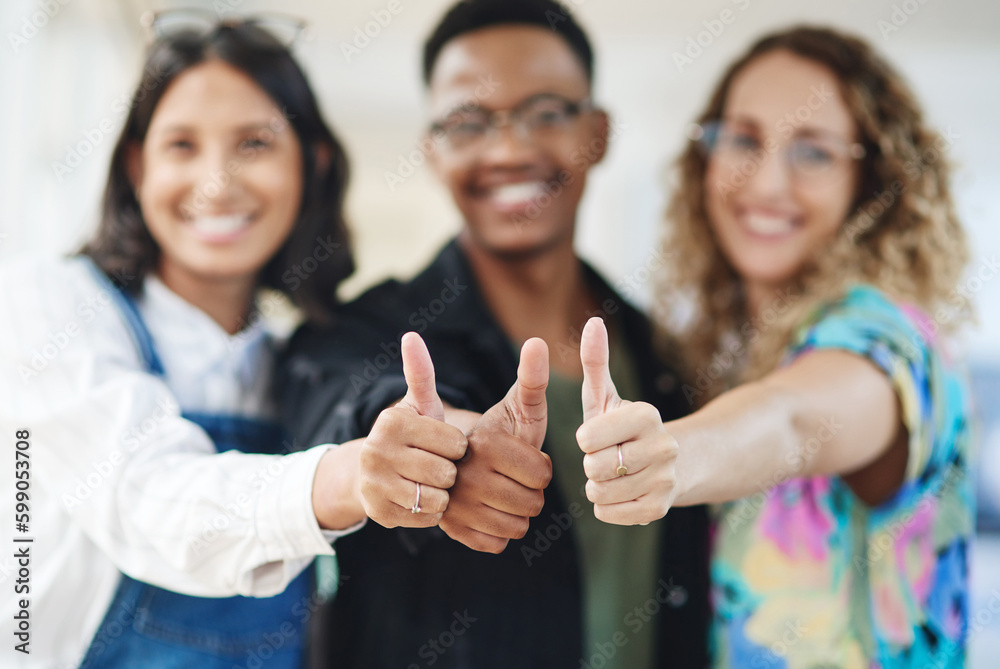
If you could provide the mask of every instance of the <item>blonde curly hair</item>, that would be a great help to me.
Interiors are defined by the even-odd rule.
[[[749,63],[766,53],[783,50],[830,68],[839,81],[839,91],[856,122],[865,155],[861,162],[855,201],[834,242],[802,269],[770,309],[766,304],[755,318],[749,314],[743,283],[720,249],[707,216],[705,177],[708,159],[703,149],[693,140],[675,163],[677,179],[671,194],[663,243],[676,261],[657,276],[653,306],[665,354],[676,360],[666,349],[680,346],[689,403],[702,404],[734,384],[762,377],[778,366],[795,329],[820,306],[840,299],[850,285],[861,282],[874,285],[895,299],[913,304],[932,315],[938,328],[948,333],[973,315],[969,299],[956,299],[956,289],[969,255],[964,231],[956,216],[949,188],[944,138],[927,127],[913,93],[887,62],[862,40],[829,29],[803,26],[767,35],[728,68],[697,123],[701,124],[721,119],[732,82]],[[691,316],[681,323],[677,315],[687,312]]]

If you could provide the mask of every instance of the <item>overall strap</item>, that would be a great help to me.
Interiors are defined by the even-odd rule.
[[[91,273],[99,285],[106,290],[126,323],[129,333],[148,372],[159,377],[163,377],[165,372],[155,347],[153,339],[140,313],[133,297],[113,283],[95,263],[87,256],[80,256],[81,260]]]

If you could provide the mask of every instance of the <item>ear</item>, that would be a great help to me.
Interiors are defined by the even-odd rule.
[[[609,115],[604,110],[596,109],[591,112],[592,131],[595,141],[591,145],[595,150],[590,154],[591,160],[590,164],[594,165],[602,161],[607,151],[608,143],[610,140],[610,122]]]
[[[322,142],[318,142],[315,146],[315,168],[317,173],[324,175],[329,168],[332,154],[330,146]]]
[[[138,194],[141,187],[143,175],[142,154],[142,147],[140,143],[133,141],[126,145],[124,155],[126,174],[129,182],[138,200]]]

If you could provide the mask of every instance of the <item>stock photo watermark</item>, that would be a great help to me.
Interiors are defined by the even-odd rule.
[[[735,23],[738,14],[728,7],[719,12],[718,16],[701,22],[704,29],[695,34],[687,36],[684,49],[672,52],[672,59],[679,72],[683,72],[685,68],[691,65],[722,36],[727,27]],[[731,0],[741,12],[746,10],[751,4],[751,0]]]
[[[25,47],[29,41],[39,34],[62,10],[66,6],[73,0],[39,0],[37,9],[22,18],[18,30],[8,32],[7,36],[9,44],[15,54]]]

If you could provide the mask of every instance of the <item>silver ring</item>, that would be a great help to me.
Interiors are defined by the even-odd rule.
[[[416,514],[422,511],[420,506],[421,494],[421,486],[419,482],[416,485],[416,499],[415,503],[411,509],[411,513]]]
[[[618,444],[618,455],[619,465],[617,469],[617,473],[619,477],[624,476],[628,474],[628,470],[623,461],[622,444]]]

